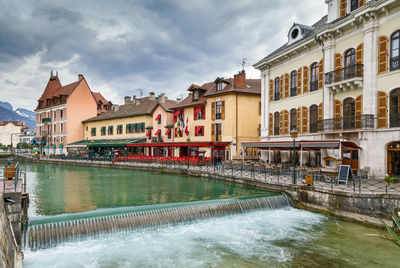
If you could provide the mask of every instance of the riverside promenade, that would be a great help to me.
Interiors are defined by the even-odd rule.
[[[243,162],[226,162],[218,165],[208,162],[189,163],[180,161],[151,161],[123,160],[113,161],[102,159],[64,159],[60,157],[43,157],[39,160],[23,155],[16,155],[15,157],[35,162],[55,163],[60,164],[141,170],[153,172],[179,174],[223,180],[274,191],[284,192],[290,197],[296,207],[313,211],[325,213],[343,218],[374,225],[381,225],[377,217],[389,220],[393,210],[397,211],[400,207],[400,184],[387,184],[380,178],[354,176],[347,184],[343,183],[338,184],[336,178],[323,176],[319,173],[314,174],[313,185],[307,185],[305,181],[305,173],[298,172],[296,176],[296,184],[292,184],[293,176],[293,171],[290,167],[274,170],[259,164],[247,164]]]

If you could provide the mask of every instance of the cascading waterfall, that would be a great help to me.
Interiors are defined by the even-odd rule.
[[[106,215],[101,215],[97,212],[93,212],[47,217],[32,220],[29,227],[26,232],[28,242],[28,246],[32,249],[39,249],[54,246],[60,243],[80,240],[90,236],[124,230],[130,230],[140,228],[150,228],[165,225],[174,225],[182,223],[189,223],[201,219],[246,212],[251,210],[260,209],[276,209],[289,206],[292,206],[291,200],[285,195],[249,198],[240,198],[220,200],[201,201],[186,203],[167,204],[150,206],[133,207],[125,208],[118,210],[116,214],[104,213]]]

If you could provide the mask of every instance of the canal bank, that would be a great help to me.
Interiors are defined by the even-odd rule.
[[[400,208],[400,194],[393,188],[391,192],[386,189],[373,189],[374,193],[367,193],[355,186],[344,187],[331,184],[315,184],[314,186],[298,185],[291,184],[291,176],[259,174],[253,170],[237,170],[212,166],[186,166],[186,164],[178,163],[122,162],[88,161],[48,159],[39,161],[46,163],[53,163],[69,165],[99,167],[138,170],[163,173],[195,176],[227,181],[268,190],[286,193],[292,200],[296,208],[322,213],[348,220],[370,225],[382,227],[379,218],[384,219],[388,224],[393,225],[390,217],[393,210]],[[31,159],[25,159],[31,161]]]

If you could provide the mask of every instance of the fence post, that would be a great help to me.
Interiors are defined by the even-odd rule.
[[[331,182],[331,191],[333,191],[333,184],[332,177],[330,178]]]
[[[241,163],[241,171],[240,175],[241,173],[240,177],[242,178],[243,177],[242,173],[243,175],[243,160]]]
[[[264,174],[265,182],[267,179],[267,170],[265,164],[264,166]]]
[[[231,161],[231,172],[232,176],[231,176],[232,178],[234,174],[233,169],[233,161]]]
[[[385,184],[385,192],[387,195],[388,191],[388,184]]]
[[[359,193],[361,193],[361,178],[359,176]]]

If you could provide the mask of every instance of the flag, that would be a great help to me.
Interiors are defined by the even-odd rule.
[[[188,124],[188,119],[187,117],[186,123],[184,127],[184,131],[186,135],[189,135]]]

